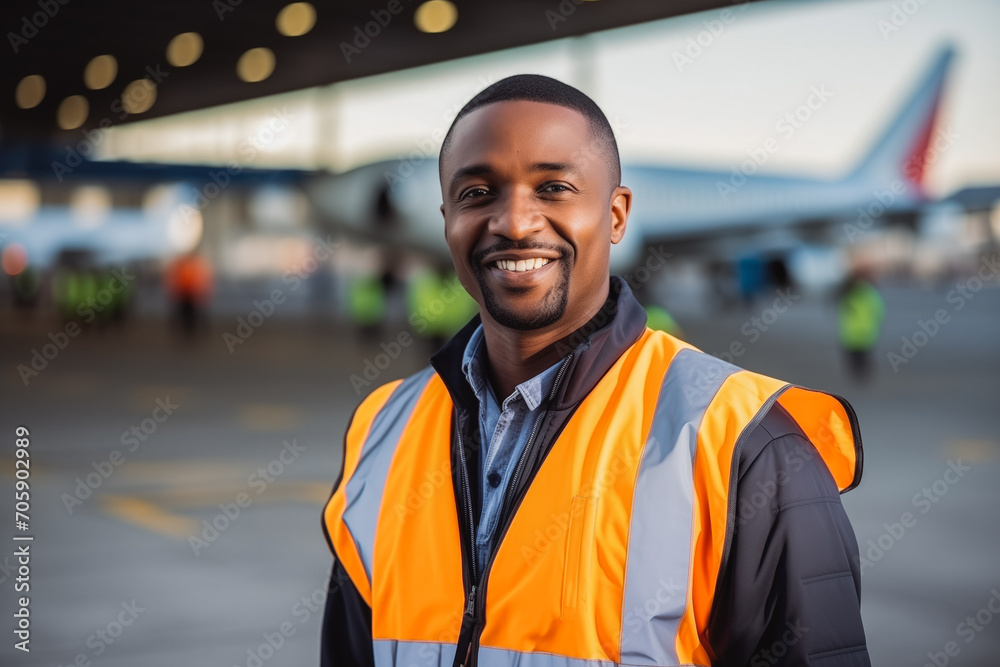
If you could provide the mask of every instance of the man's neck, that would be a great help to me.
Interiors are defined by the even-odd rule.
[[[484,335],[489,365],[488,374],[497,396],[501,401],[512,393],[517,385],[539,374],[566,356],[566,348],[575,348],[580,341],[565,342],[579,329],[592,319],[605,304],[609,295],[609,283],[605,283],[604,289],[600,291],[601,297],[592,308],[572,320],[566,319],[544,329],[532,330],[517,330],[504,327],[487,317],[483,318]]]

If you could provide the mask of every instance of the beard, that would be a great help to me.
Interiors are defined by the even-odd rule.
[[[516,242],[504,239],[490,247],[474,254],[471,265],[484,301],[483,306],[492,318],[500,325],[515,330],[529,330],[540,329],[556,323],[564,316],[568,305],[569,285],[571,268],[567,258],[569,254],[565,247]],[[487,283],[486,269],[482,263],[482,258],[491,253],[512,250],[531,250],[534,249],[554,250],[560,253],[560,272],[556,284],[549,289],[536,307],[530,310],[510,308],[499,299]]]

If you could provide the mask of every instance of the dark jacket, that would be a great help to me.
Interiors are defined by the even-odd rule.
[[[759,667],[779,665],[821,664],[825,667],[861,667],[870,665],[860,613],[860,577],[858,545],[832,476],[812,444],[776,401],[740,448],[735,513],[706,635],[714,665]],[[524,471],[512,492],[510,506],[502,514],[494,541],[494,550],[549,449],[581,401],[645,329],[645,313],[621,278],[612,277],[610,296],[602,309],[570,339],[565,352],[570,354],[562,377],[555,386],[552,405],[523,461]],[[328,593],[323,629],[321,666],[373,666],[371,611],[339,564],[335,562]],[[430,360],[454,399],[456,429],[461,431],[462,449],[453,441],[453,482],[460,512],[476,506],[477,489],[463,490],[458,455],[465,455],[467,469],[476,470],[479,447],[476,399],[460,368],[465,345],[480,320],[478,315]],[[460,520],[463,546],[475,526]],[[477,642],[476,628],[462,633]],[[468,481],[475,488],[478,476],[470,474]],[[466,564],[472,554],[463,553]]]

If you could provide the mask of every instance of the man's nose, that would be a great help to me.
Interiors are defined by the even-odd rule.
[[[539,231],[545,224],[545,218],[534,200],[533,192],[521,192],[515,191],[510,193],[500,201],[489,223],[489,231],[493,234],[514,240],[525,238]]]

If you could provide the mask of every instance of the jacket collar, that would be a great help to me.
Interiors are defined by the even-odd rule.
[[[562,357],[573,354],[554,400],[554,409],[561,409],[575,406],[586,397],[597,383],[625,351],[639,339],[646,327],[646,313],[622,278],[612,275],[610,279],[609,296],[605,303],[589,321],[560,343]],[[477,406],[476,398],[462,372],[462,358],[468,341],[481,322],[481,318],[478,314],[430,358],[431,365],[442,379],[456,405],[466,410],[475,410]]]

